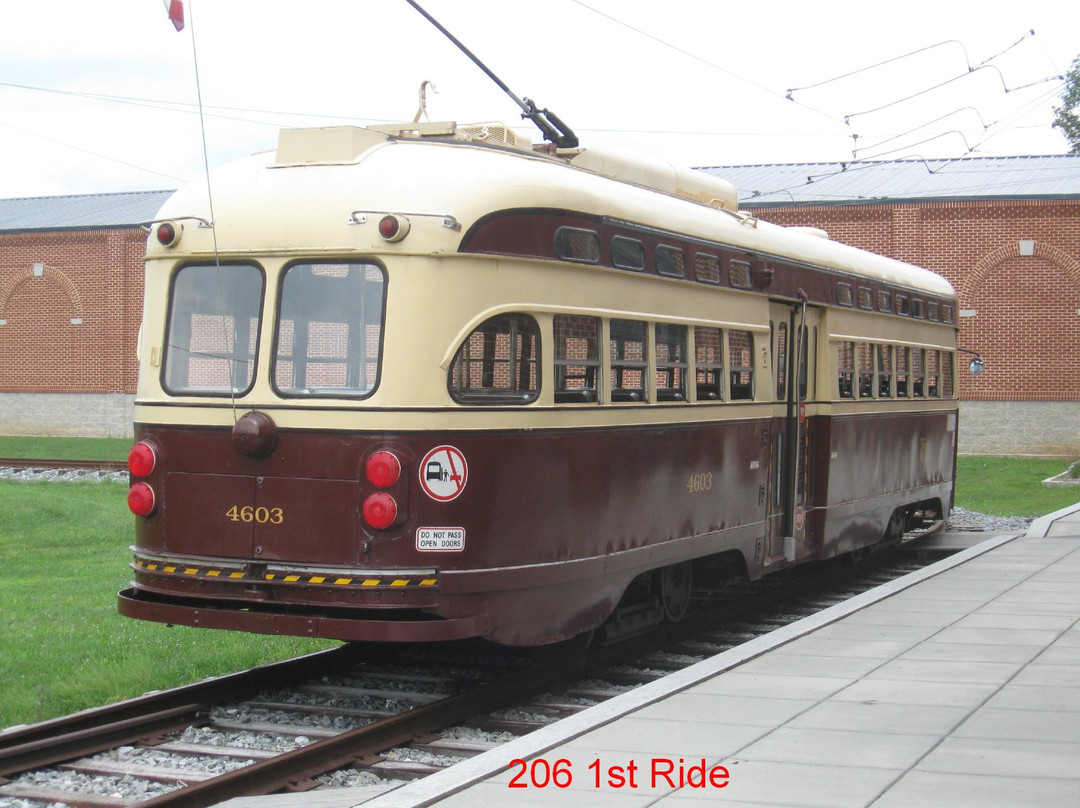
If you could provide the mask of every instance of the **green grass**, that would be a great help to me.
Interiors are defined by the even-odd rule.
[[[1069,465],[1068,461],[1058,459],[961,456],[957,462],[955,504],[965,509],[997,516],[1040,516],[1080,502],[1080,487],[1046,488],[1041,485],[1041,481],[1064,472]]]
[[[127,585],[134,518],[125,507],[125,485],[113,483],[26,483],[0,480],[0,727],[32,722],[165,688],[336,645],[330,642],[174,627],[123,618],[116,613],[115,592]]]
[[[0,436],[0,457],[14,458],[84,460],[98,460],[121,461],[126,460],[128,452],[134,441],[128,438],[72,438],[48,437]]]

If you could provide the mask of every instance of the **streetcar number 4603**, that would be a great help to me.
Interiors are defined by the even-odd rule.
[[[236,522],[266,524],[282,524],[284,520],[283,508],[272,508],[245,506],[241,507],[234,505],[226,513],[226,517],[232,521]]]

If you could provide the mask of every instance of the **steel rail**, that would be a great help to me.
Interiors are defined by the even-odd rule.
[[[253,693],[270,686],[280,686],[289,681],[327,672],[353,664],[363,656],[355,645],[341,647],[202,681],[30,725],[13,727],[0,732],[0,777],[87,755],[163,732],[162,726],[177,727],[179,714],[191,717],[183,727],[198,722],[195,712],[208,710],[211,705]]]
[[[33,469],[66,469],[112,471],[127,471],[127,461],[87,460],[79,460],[47,458],[0,458],[0,468]]]

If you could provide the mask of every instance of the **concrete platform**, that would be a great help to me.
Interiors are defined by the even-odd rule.
[[[712,803],[737,808],[857,808],[1080,807],[1080,505],[1039,519],[1025,535],[990,536],[974,547],[903,578],[427,778],[381,794],[361,790],[293,795],[307,805],[406,808],[435,805],[446,808],[482,805],[688,808]],[[234,800],[228,806],[287,805],[288,797]]]

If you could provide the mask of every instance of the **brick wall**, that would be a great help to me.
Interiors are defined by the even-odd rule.
[[[960,374],[960,397],[969,401],[1080,401],[1080,200],[1009,200],[773,208],[754,211],[761,219],[785,225],[822,227],[836,240],[923,266],[945,276],[957,289],[959,300],[959,346],[979,352],[986,362],[986,372],[976,379],[965,371]],[[1021,242],[1031,242],[1031,255],[1021,255]]]
[[[0,233],[0,393],[134,393],[136,380],[135,346],[142,308],[143,276],[141,259],[145,251],[145,233],[139,229]]]
[[[0,395],[2,399],[0,430],[9,434],[116,434],[116,422],[126,417],[136,383],[135,348],[142,307],[145,232],[133,229],[0,233]]]

